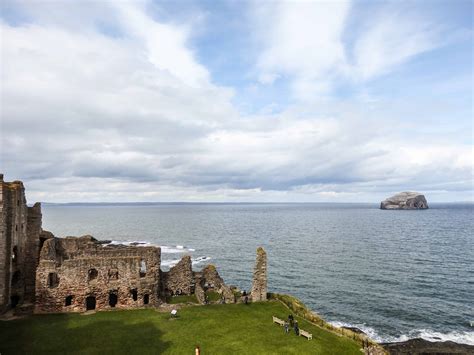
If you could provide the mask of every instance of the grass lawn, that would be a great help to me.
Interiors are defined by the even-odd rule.
[[[25,319],[9,321],[0,321],[0,351],[1,355],[16,354],[180,354],[194,354],[195,345],[199,344],[203,355],[214,354],[361,354],[358,344],[350,339],[339,336],[312,325],[297,317],[301,329],[307,330],[313,334],[313,340],[309,341],[292,333],[286,335],[282,327],[272,323],[272,314],[286,320],[289,313],[288,309],[277,301],[247,305],[241,304],[198,306],[191,306],[178,310],[179,318],[170,320],[169,313],[160,313],[152,309],[122,311],[100,312],[91,315],[71,314],[45,315],[36,315]]]
[[[195,295],[179,295],[177,296],[168,297],[167,299],[167,303],[170,304],[190,303],[198,303],[198,301]]]

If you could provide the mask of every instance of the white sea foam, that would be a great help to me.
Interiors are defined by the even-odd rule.
[[[171,260],[165,260],[161,261],[161,266],[168,267],[170,268],[176,265],[181,259],[175,259]],[[211,257],[205,256],[199,256],[201,257],[193,258],[192,260],[192,264],[195,265],[203,262],[207,262],[211,260]]]
[[[193,248],[186,248],[188,247],[182,245],[170,246],[162,245],[158,245],[145,241],[118,241],[114,240],[109,243],[106,244],[110,245],[114,245],[137,246],[157,246],[161,248],[162,255],[163,254],[173,254],[182,253],[193,252],[196,250]]]
[[[474,345],[474,331],[453,331],[445,333],[440,332],[429,329],[416,329],[411,331],[406,334],[403,334],[399,336],[380,336],[375,329],[364,324],[353,324],[345,322],[335,321],[329,323],[337,327],[355,327],[361,330],[365,333],[372,339],[380,343],[393,342],[403,342],[415,338],[421,338],[431,342],[442,341],[450,341],[470,345]]]
[[[178,260],[171,260],[161,261],[161,266],[167,267],[171,267],[175,265],[179,262],[179,258]]]
[[[116,241],[114,240],[109,243],[106,244],[111,245],[119,245],[132,246],[130,245],[137,246],[152,246],[154,245],[146,241]]]
[[[211,257],[206,256],[203,256],[193,259],[192,260],[193,265],[196,264],[203,262],[207,262],[211,260]]]
[[[195,251],[195,249],[186,247],[186,246],[181,245],[178,245],[174,246],[160,246],[161,248],[162,254],[169,254],[184,253],[191,252]]]

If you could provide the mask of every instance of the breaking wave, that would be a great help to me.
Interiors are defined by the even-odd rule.
[[[161,266],[168,267],[170,267],[169,268],[174,266],[182,259],[174,259],[172,260],[165,260],[161,261]],[[193,258],[192,259],[192,264],[195,265],[203,262],[207,262],[211,260],[211,257],[205,256],[199,256],[201,257]]]
[[[403,334],[399,336],[383,336],[377,333],[375,329],[364,324],[353,324],[345,322],[335,321],[331,321],[330,324],[337,327],[355,327],[361,330],[365,333],[372,339],[380,343],[403,342],[415,338],[421,338],[428,341],[435,342],[442,341],[440,342],[449,341],[470,345],[474,345],[474,331],[453,331],[445,333],[440,332],[429,329],[416,329],[411,331],[406,334]]]
[[[112,245],[118,245],[135,246],[155,246],[155,245],[146,241],[116,241],[114,240],[109,243],[107,243],[105,244]]]
[[[194,252],[195,250],[196,249],[185,247],[187,246],[179,245],[173,246],[159,245],[155,244],[145,241],[118,241],[114,240],[109,243],[105,243],[110,245],[114,245],[137,246],[156,246],[161,248],[162,255],[163,254],[172,254],[181,253]]]
[[[195,249],[186,247],[186,246],[181,245],[178,245],[174,246],[160,246],[161,248],[162,254],[169,254],[182,253],[191,252],[195,251]]]

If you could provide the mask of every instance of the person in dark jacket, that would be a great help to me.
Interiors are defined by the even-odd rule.
[[[294,324],[294,330],[296,335],[299,335],[299,328],[298,323],[295,319]]]

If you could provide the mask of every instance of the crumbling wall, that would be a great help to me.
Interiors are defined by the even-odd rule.
[[[219,274],[215,266],[210,264],[203,268],[203,269],[200,273],[200,284],[204,286],[205,290],[210,288],[214,290],[222,295],[226,303],[235,303],[235,297],[232,291],[229,286],[227,286],[222,278]]]
[[[33,207],[28,207],[27,213],[26,236],[26,248],[24,254],[24,259],[23,263],[24,271],[25,293],[25,302],[33,304],[35,299],[35,290],[36,270],[39,259],[40,236],[46,235],[50,232],[42,232],[42,215],[40,203],[35,203]]]
[[[200,304],[204,304],[206,301],[205,291],[210,290],[215,291],[222,294],[226,303],[235,303],[235,298],[233,292],[225,283],[218,273],[216,267],[210,264],[206,266],[200,271],[194,272],[192,269],[192,261],[190,256],[186,255],[173,267],[167,272],[161,272],[161,294],[163,298],[176,295],[187,295],[194,294]]]
[[[39,243],[39,236],[41,232],[41,207],[39,203],[32,207],[27,207],[23,183],[19,181],[5,182],[0,174],[0,300],[0,312],[4,311],[9,307],[15,307],[34,303],[35,289],[35,270],[38,259]]]
[[[9,301],[10,289],[10,261],[11,257],[10,252],[11,237],[7,230],[7,210],[6,201],[8,198],[5,192],[3,177],[3,174],[0,174],[0,314],[7,306]]]
[[[253,302],[263,301],[267,301],[267,256],[265,250],[261,247],[257,248],[257,253],[255,265],[253,277],[253,281],[251,293],[251,297]]]
[[[190,255],[185,255],[175,266],[170,268],[169,272],[162,272],[162,295],[165,297],[176,295],[178,294],[189,295],[194,293],[195,281],[192,269],[192,261]]]
[[[156,307],[159,303],[160,265],[161,251],[158,247],[114,246],[103,245],[91,236],[85,236],[78,238],[71,237],[49,239],[45,241],[41,251],[40,261],[36,274],[36,312],[78,312],[90,309],[137,308],[149,305]]]

